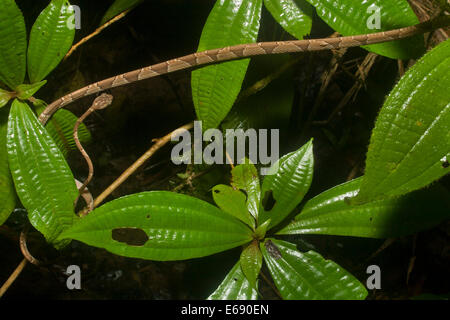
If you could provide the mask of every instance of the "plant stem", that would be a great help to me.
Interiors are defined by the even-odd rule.
[[[27,260],[24,258],[7,280],[2,286],[0,289],[0,298],[1,298],[17,278],[23,270],[27,263]]]
[[[64,60],[65,60],[80,46],[89,40],[97,35],[112,24],[118,21],[124,17],[130,10],[130,9],[121,13],[102,25],[98,28],[92,33],[82,39],[74,45],[71,48],[68,52],[63,59]]]
[[[149,150],[145,153],[135,162],[127,169],[106,189],[94,200],[94,208],[104,201],[106,197],[107,197],[122,184],[122,183],[151,157],[152,157],[154,153],[170,141],[172,137],[181,131],[193,129],[193,122],[182,126],[163,137],[158,139],[152,140],[155,142]]]

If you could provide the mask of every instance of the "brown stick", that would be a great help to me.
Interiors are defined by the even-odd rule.
[[[131,10],[129,9],[116,16],[98,28],[92,33],[82,39],[74,45],[71,48],[68,52],[63,59],[63,61],[67,59],[70,55],[72,55],[75,50],[80,46],[89,40],[97,35],[112,24],[118,21],[124,17]]]
[[[131,175],[151,157],[158,150],[170,141],[172,136],[174,136],[183,131],[193,129],[193,123],[189,123],[175,130],[161,138],[152,140],[155,142],[149,150],[145,153],[137,160],[127,169],[104,191],[94,200],[94,208],[104,201],[106,197],[107,197],[115,190]]]
[[[27,259],[24,258],[7,280],[2,286],[0,289],[0,298],[2,298],[5,293],[17,278],[23,270],[27,263]]]
[[[41,265],[41,262],[32,255],[29,251],[27,245],[27,237],[30,226],[28,222],[26,226],[22,231],[20,235],[20,239],[19,242],[21,251],[25,259],[32,264],[36,265],[37,266]]]

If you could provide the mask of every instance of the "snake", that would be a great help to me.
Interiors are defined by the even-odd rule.
[[[84,112],[77,120],[74,126],[73,131],[73,137],[76,145],[86,162],[88,166],[89,170],[88,176],[82,184],[77,185],[79,192],[78,196],[74,202],[74,208],[78,200],[81,195],[82,196],[87,186],[92,179],[93,178],[94,170],[92,161],[79,140],[78,133],[79,127],[87,117],[95,111],[104,109],[110,105],[113,100],[113,96],[109,94],[103,93],[95,99],[89,109]],[[94,201],[87,202],[90,212],[93,208],[92,206]]]
[[[415,25],[387,31],[358,35],[330,38],[265,42],[242,44],[198,52],[128,72],[96,82],[68,94],[49,104],[38,118],[44,126],[55,112],[61,108],[79,99],[116,87],[186,69],[227,61],[248,58],[260,55],[267,55],[304,52],[337,49],[369,45],[398,40],[427,32],[450,25],[450,16],[442,16]]]

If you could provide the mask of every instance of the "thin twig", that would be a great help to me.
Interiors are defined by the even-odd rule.
[[[337,107],[333,110],[327,119],[322,121],[315,121],[314,124],[318,125],[322,125],[330,123],[332,119],[336,116],[339,111],[344,108],[347,104],[352,98],[354,99],[359,91],[364,85],[369,72],[376,61],[377,55],[373,53],[368,53],[360,66],[358,66],[358,69],[355,74],[356,80],[354,84],[339,103]]]
[[[225,151],[226,157],[229,162],[230,165],[233,170],[234,168],[234,166],[233,161],[231,157],[227,151]]]
[[[192,186],[192,182],[193,180],[202,176],[210,171],[210,169],[208,169],[197,173],[193,173],[188,176],[183,182],[174,188],[173,187],[172,192],[177,192],[181,190],[187,185],[188,185]]]
[[[325,94],[331,81],[333,78],[338,68],[343,57],[347,51],[347,48],[342,48],[344,49],[334,50],[334,54],[332,58],[329,63],[328,70],[323,74],[321,87],[319,90],[319,92],[314,104],[309,114],[306,122],[303,128],[302,132],[302,136],[307,133],[311,125],[318,110],[326,96]],[[333,37],[336,36],[336,33],[331,36]]]
[[[294,58],[285,63],[274,72],[257,81],[252,85],[240,93],[235,103],[237,103],[244,99],[257,93],[262,90],[266,87],[273,81],[277,79],[286,71],[292,68],[296,64],[300,61],[304,59],[304,56],[300,56],[295,58]]]
[[[23,270],[27,263],[27,259],[24,258],[21,262],[16,268],[7,280],[2,286],[0,289],[0,298],[2,298],[5,293],[13,283],[18,277]]]
[[[366,263],[374,258],[384,250],[391,245],[396,241],[399,240],[396,238],[387,238],[383,243],[375,252],[366,259]]]
[[[98,28],[92,33],[82,39],[74,45],[71,48],[68,52],[63,59],[64,60],[65,60],[80,46],[89,40],[97,35],[112,24],[118,21],[124,17],[126,16],[126,14],[131,10],[129,9],[116,16]]]
[[[107,197],[115,190],[131,175],[150,158],[153,154],[170,141],[172,136],[175,136],[182,131],[189,130],[193,128],[193,122],[179,128],[175,130],[163,137],[158,139],[152,140],[155,142],[149,150],[145,153],[135,162],[127,169],[107,188],[94,200],[94,208],[104,201],[106,197]]]
[[[405,73],[405,69],[404,66],[403,61],[399,59],[398,61],[397,59],[398,66],[398,70],[400,78],[401,76],[402,78]]]
[[[30,224],[26,224],[28,225],[22,231],[20,235],[20,241],[19,239],[20,247],[21,251],[25,259],[31,263],[37,266],[41,265],[41,262],[32,255],[29,251],[27,245],[27,236],[29,229]]]

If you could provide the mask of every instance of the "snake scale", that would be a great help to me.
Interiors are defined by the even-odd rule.
[[[195,53],[136,70],[115,76],[89,85],[73,92],[51,103],[41,114],[39,119],[44,125],[58,109],[69,104],[78,99],[116,87],[182,70],[204,65],[231,60],[253,57],[259,55],[265,55],[336,49],[368,45],[397,40],[409,37],[443,27],[450,25],[450,20],[448,16],[444,16],[436,19],[426,21],[416,25],[393,30],[361,35],[331,38],[303,40],[270,42],[263,42],[237,45]]]

